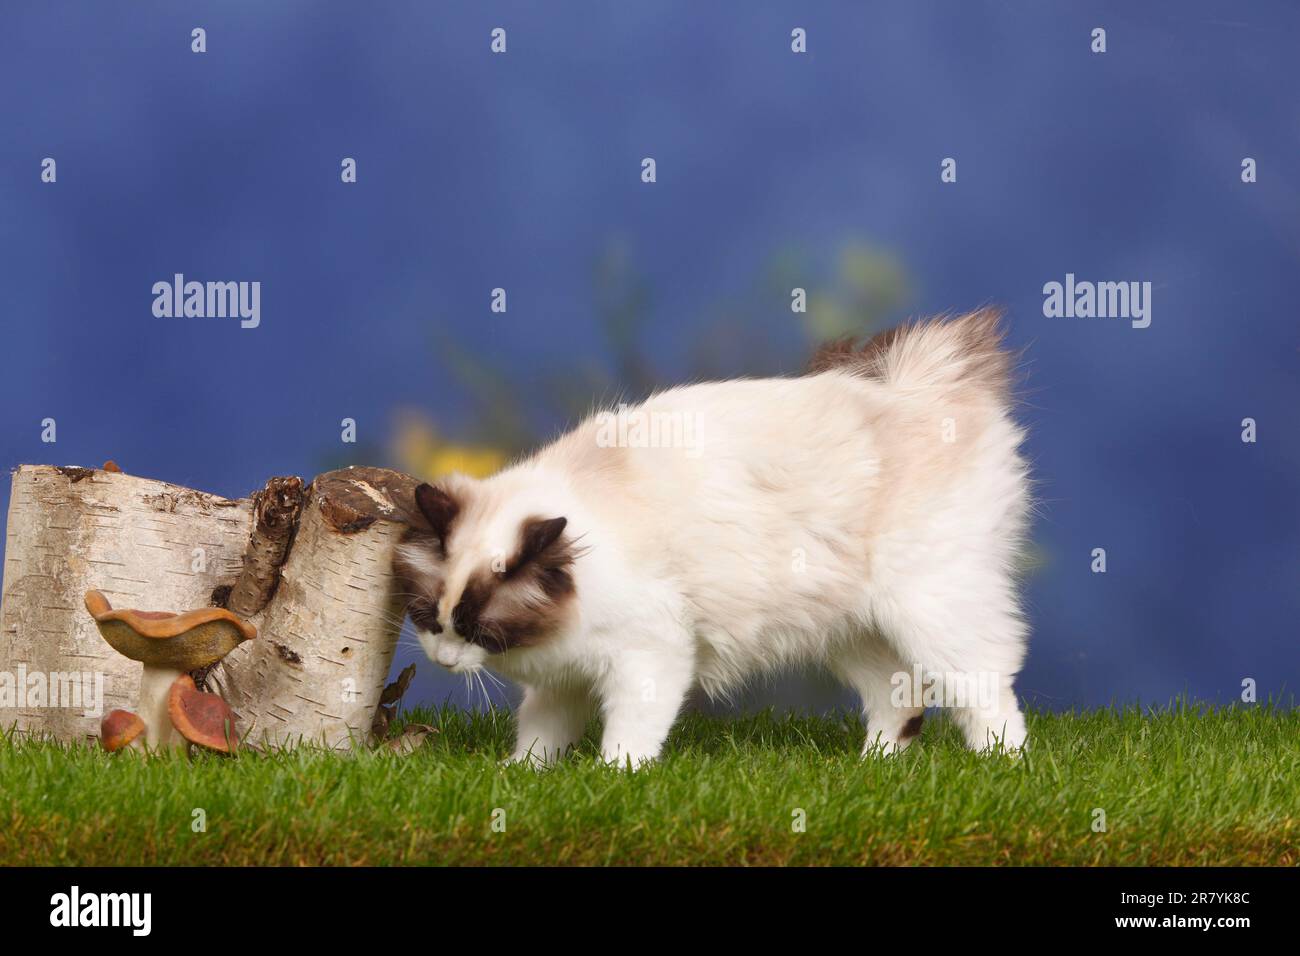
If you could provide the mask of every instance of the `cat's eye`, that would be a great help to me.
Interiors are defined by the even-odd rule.
[[[413,625],[418,629],[436,634],[442,632],[442,627],[438,620],[436,605],[421,599],[413,602],[408,606],[408,614]]]

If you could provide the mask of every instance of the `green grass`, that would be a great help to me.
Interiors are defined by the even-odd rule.
[[[108,755],[90,748],[0,738],[0,863],[13,864],[1121,864],[1296,865],[1300,858],[1300,711],[1262,705],[1222,709],[1179,705],[1155,711],[1130,709],[1030,715],[1032,750],[1022,760],[968,753],[947,721],[929,718],[922,739],[901,757],[858,759],[863,733],[855,716],[789,717],[767,713],[735,720],[690,716],[679,722],[660,763],[633,775],[599,765],[591,734],[575,757],[547,773],[497,765],[511,745],[510,715],[415,710],[403,716],[440,727],[442,732],[410,756],[378,751],[342,757],[309,750],[237,757]],[[1106,832],[1093,832],[1094,807],[1106,811]],[[206,833],[191,830],[197,808],[206,812]],[[806,812],[806,832],[792,828],[796,807]],[[491,829],[496,809],[504,811],[504,833]]]

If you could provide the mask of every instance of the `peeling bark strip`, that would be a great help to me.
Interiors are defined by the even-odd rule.
[[[355,468],[326,473],[305,489],[297,478],[274,478],[251,499],[230,500],[117,472],[24,465],[13,474],[0,622],[0,672],[104,672],[104,705],[96,716],[70,707],[0,707],[0,726],[67,739],[95,738],[102,713],[139,707],[140,666],[108,647],[81,603],[85,590],[101,589],[115,607],[180,612],[222,603],[258,627],[258,637],[241,645],[207,676],[208,689],[221,694],[237,713],[240,737],[252,743],[292,746],[304,740],[339,748],[368,739],[392,659],[404,606],[391,572],[392,552],[408,525],[428,529],[414,508],[415,478],[382,469]]]
[[[226,602],[226,608],[243,617],[249,617],[262,611],[270,601],[279,582],[280,569],[288,553],[304,502],[303,480],[295,477],[273,477],[253,497],[254,524],[243,558],[243,569]]]

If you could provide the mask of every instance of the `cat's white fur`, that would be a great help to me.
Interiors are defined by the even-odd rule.
[[[1027,631],[1019,610],[1015,574],[1030,502],[1027,476],[994,315],[979,314],[911,326],[867,358],[852,358],[805,377],[717,382],[672,388],[649,399],[640,410],[691,424],[687,447],[608,447],[609,418],[593,417],[531,458],[480,482],[457,476],[450,486],[467,503],[448,540],[440,634],[419,635],[431,658],[458,671],[487,665],[523,685],[515,759],[552,760],[577,740],[594,709],[604,717],[602,752],[609,761],[634,764],[657,756],[689,690],[697,685],[712,696],[726,696],[748,680],[786,668],[823,665],[860,695],[867,720],[866,752],[906,747],[923,709],[891,700],[899,678],[917,665],[936,682],[958,674],[984,674],[997,690],[988,707],[954,707],[952,714],[971,748],[1024,746],[1026,729],[1012,686],[1025,654]],[[577,597],[559,630],[539,645],[492,655],[456,636],[449,617],[469,574],[516,546],[521,523],[530,517],[562,516],[583,550],[572,567]]]

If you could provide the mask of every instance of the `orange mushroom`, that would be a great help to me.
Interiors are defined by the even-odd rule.
[[[256,637],[256,627],[224,608],[203,608],[183,613],[125,610],[115,610],[101,591],[91,590],[85,594],[85,605],[107,643],[124,656],[143,663],[139,709],[147,728],[146,740],[150,748],[169,745],[182,746],[184,742],[174,732],[169,713],[169,696],[172,685],[182,675],[218,662],[242,642]]]
[[[184,674],[173,683],[168,698],[168,712],[174,728],[189,742],[218,752],[231,753],[238,748],[238,736],[235,726],[235,714],[223,699],[217,695],[198,690],[193,680],[188,674]]]
[[[109,712],[101,722],[101,743],[105,750],[111,753],[130,747],[140,749],[144,743],[142,735],[146,728],[145,723],[138,715],[126,710],[116,709]]]

